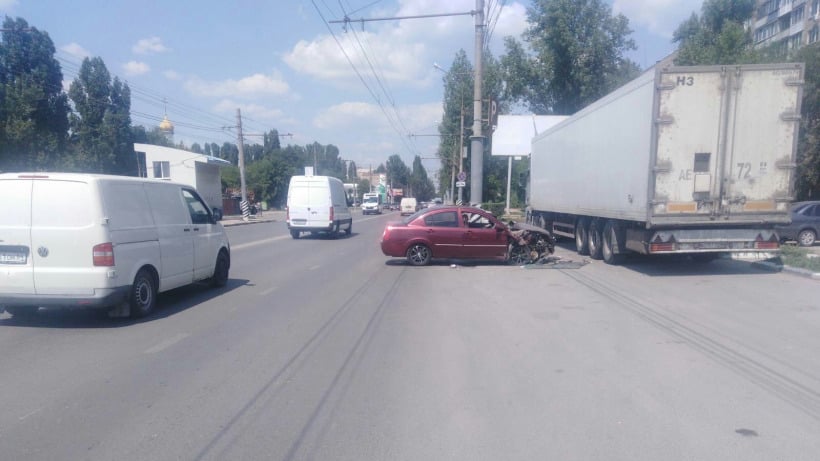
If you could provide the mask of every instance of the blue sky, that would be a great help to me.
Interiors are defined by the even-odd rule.
[[[346,11],[351,19],[466,12],[475,8],[475,0],[322,0],[224,1],[0,0],[0,15],[24,18],[30,25],[51,35],[67,84],[75,78],[83,57],[101,56],[111,73],[128,82],[132,92],[132,123],[145,126],[157,125],[165,113],[176,126],[175,138],[186,142],[235,142],[236,131],[224,127],[235,125],[237,107],[242,110],[246,143],[260,140],[252,136],[274,128],[294,136],[283,138],[281,143],[305,145],[314,142],[338,145],[343,159],[354,160],[361,167],[375,166],[397,153],[410,165],[415,154],[433,158],[437,139],[415,135],[436,133],[436,122],[441,118],[442,76],[432,63],[447,68],[460,48],[473,58],[474,20],[471,15],[356,24],[346,29],[329,21],[343,19]],[[630,56],[644,68],[671,52],[670,33],[702,4],[701,0],[610,0],[614,11],[628,16],[639,49]],[[519,37],[525,26],[527,0],[484,0],[497,18],[490,46],[497,57],[503,52],[501,41],[505,35]],[[431,172],[438,169],[438,161],[426,160],[423,165]]]

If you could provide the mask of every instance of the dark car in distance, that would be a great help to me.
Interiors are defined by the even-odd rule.
[[[792,204],[791,211],[791,224],[778,226],[776,228],[780,236],[781,240],[794,240],[801,246],[812,246],[816,241],[818,234],[820,234],[820,201],[805,201]]]
[[[472,207],[438,206],[421,210],[399,222],[391,222],[386,225],[380,242],[382,251],[386,256],[397,257],[405,257],[410,264],[418,266],[429,264],[432,259],[490,259],[507,260],[509,228],[487,211]]]

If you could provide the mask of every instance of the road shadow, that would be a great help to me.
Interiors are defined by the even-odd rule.
[[[349,234],[343,231],[339,232],[340,233],[335,234],[327,232],[305,233],[301,233],[298,239],[292,239],[295,240],[339,240],[351,238],[360,234],[353,231]]]
[[[774,271],[770,269],[764,269],[753,263],[758,261],[737,260],[727,256],[722,256],[710,261],[700,261],[688,255],[645,255],[634,253],[625,254],[624,261],[618,266],[652,277],[664,277],[706,275],[765,275]],[[575,250],[575,242],[568,239],[560,239],[555,246],[570,253],[575,257],[590,260],[592,264],[607,264],[602,261],[593,261],[587,256],[579,256]]]
[[[10,317],[8,313],[0,314],[0,326],[15,327],[27,327],[61,329],[101,329],[120,328],[142,323],[149,322],[172,316],[218,297],[228,292],[249,284],[247,279],[229,279],[224,287],[212,288],[204,283],[197,283],[158,294],[157,301],[154,311],[150,315],[140,318],[112,318],[108,316],[108,309],[76,308],[67,309],[49,308],[40,308],[38,312],[28,315]]]
[[[465,267],[467,268],[483,266],[495,266],[518,267],[509,265],[505,261],[493,260],[454,259],[435,259],[425,266],[415,266],[409,263],[406,259],[395,258],[386,260],[384,265],[391,266],[396,266],[417,267],[421,268],[428,267]]]

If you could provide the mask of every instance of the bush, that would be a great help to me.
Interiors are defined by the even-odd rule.
[[[807,249],[790,245],[781,245],[781,257],[783,264],[793,267],[796,267],[810,270],[814,272],[820,272],[820,258],[810,258],[806,255],[809,253]]]
[[[481,208],[489,212],[497,217],[501,217],[504,213],[506,205],[505,203],[490,202],[486,202],[481,205]]]

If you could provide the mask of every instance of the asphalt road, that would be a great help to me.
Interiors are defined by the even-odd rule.
[[[160,295],[160,311],[143,321],[113,320],[88,312],[47,312],[27,321],[0,316],[0,458],[19,460],[68,459],[111,460],[302,460],[817,460],[820,447],[820,285],[816,280],[763,271],[743,262],[723,260],[702,266],[681,260],[636,258],[617,268],[595,261],[573,269],[521,268],[492,263],[441,262],[420,269],[382,255],[377,243],[386,220],[399,218],[396,214],[355,218],[352,236],[335,239],[322,237],[292,240],[282,222],[229,227],[233,264],[227,288],[214,290],[196,286]],[[557,253],[581,263],[564,245]]]

